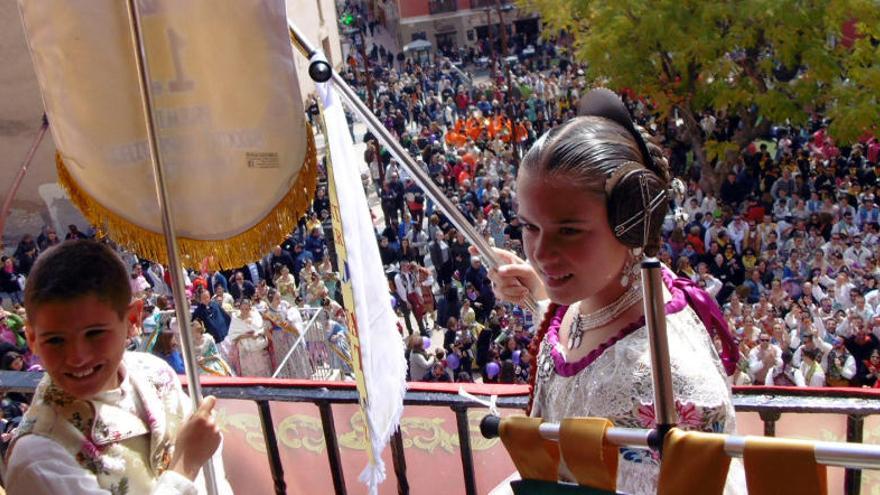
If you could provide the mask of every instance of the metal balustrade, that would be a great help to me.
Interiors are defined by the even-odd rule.
[[[353,383],[239,378],[201,377],[204,394],[224,399],[253,401],[257,406],[270,469],[276,494],[286,494],[283,467],[269,402],[297,402],[314,404],[319,410],[335,494],[347,494],[333,412],[334,404],[358,404],[358,397]],[[737,412],[757,412],[763,423],[765,436],[775,436],[776,424],[784,414],[834,414],[847,416],[846,441],[860,443],[863,438],[865,417],[880,414],[880,391],[850,388],[800,389],[785,387],[738,387],[734,389],[733,402]],[[468,495],[477,495],[473,455],[471,448],[470,426],[467,414],[469,409],[485,407],[457,394],[460,384],[437,384],[411,383],[403,403],[408,406],[449,407],[455,414],[464,485]],[[466,389],[474,395],[498,395],[496,406],[500,409],[524,409],[527,402],[527,387],[520,385],[489,385],[469,384]],[[43,373],[0,371],[0,392],[33,393]],[[400,495],[409,493],[406,469],[406,457],[401,436],[398,432],[391,440],[393,465]],[[861,469],[846,469],[844,493],[857,495],[861,489]]]

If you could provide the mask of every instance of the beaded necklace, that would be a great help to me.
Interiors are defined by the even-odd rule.
[[[578,310],[576,316],[571,324],[568,339],[568,349],[571,350],[579,348],[582,342],[584,333],[590,330],[602,327],[612,321],[629,308],[642,299],[642,292],[640,284],[630,284],[627,289],[619,298],[608,305],[586,316],[580,312],[580,302],[578,305]]]

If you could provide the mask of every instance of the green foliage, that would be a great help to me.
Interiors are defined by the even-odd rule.
[[[805,124],[814,110],[833,118],[831,135],[848,142],[869,129],[877,133],[880,120],[880,51],[875,40],[880,40],[880,4],[875,0],[596,0],[519,0],[520,7],[540,13],[547,33],[567,32],[573,36],[573,56],[587,65],[586,76],[593,85],[601,82],[614,89],[629,88],[652,99],[663,117],[675,110],[686,118],[693,144],[706,146],[707,155],[723,157],[732,148],[722,143],[704,143],[695,128],[701,112],[707,109],[741,116],[744,127],[734,139],[740,148],[753,139],[758,122]],[[850,48],[841,43],[843,25],[850,19],[858,19],[861,36]]]
[[[707,140],[705,144],[707,158],[711,161],[717,160],[722,160],[730,154],[740,152],[740,147],[738,144],[728,141]]]

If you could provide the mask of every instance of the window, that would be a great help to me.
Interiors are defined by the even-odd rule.
[[[471,8],[473,9],[491,7],[489,8],[494,8],[499,7],[499,3],[495,0],[471,0]],[[506,12],[511,10],[515,7],[507,0],[500,0],[500,6],[502,11]]]
[[[438,33],[435,35],[436,41],[436,45],[438,49],[445,53],[450,52],[456,47],[457,41],[457,32],[452,32],[442,33]]]
[[[429,0],[429,10],[430,14],[436,14],[450,12],[454,12],[457,8],[457,0]]]

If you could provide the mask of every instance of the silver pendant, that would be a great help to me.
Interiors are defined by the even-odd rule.
[[[549,378],[552,372],[553,365],[550,359],[545,359],[541,371],[541,378],[545,380]]]
[[[571,350],[579,348],[581,344],[584,331],[581,321],[582,318],[580,313],[578,313],[575,318],[575,319],[570,328],[567,346],[568,350]]]

